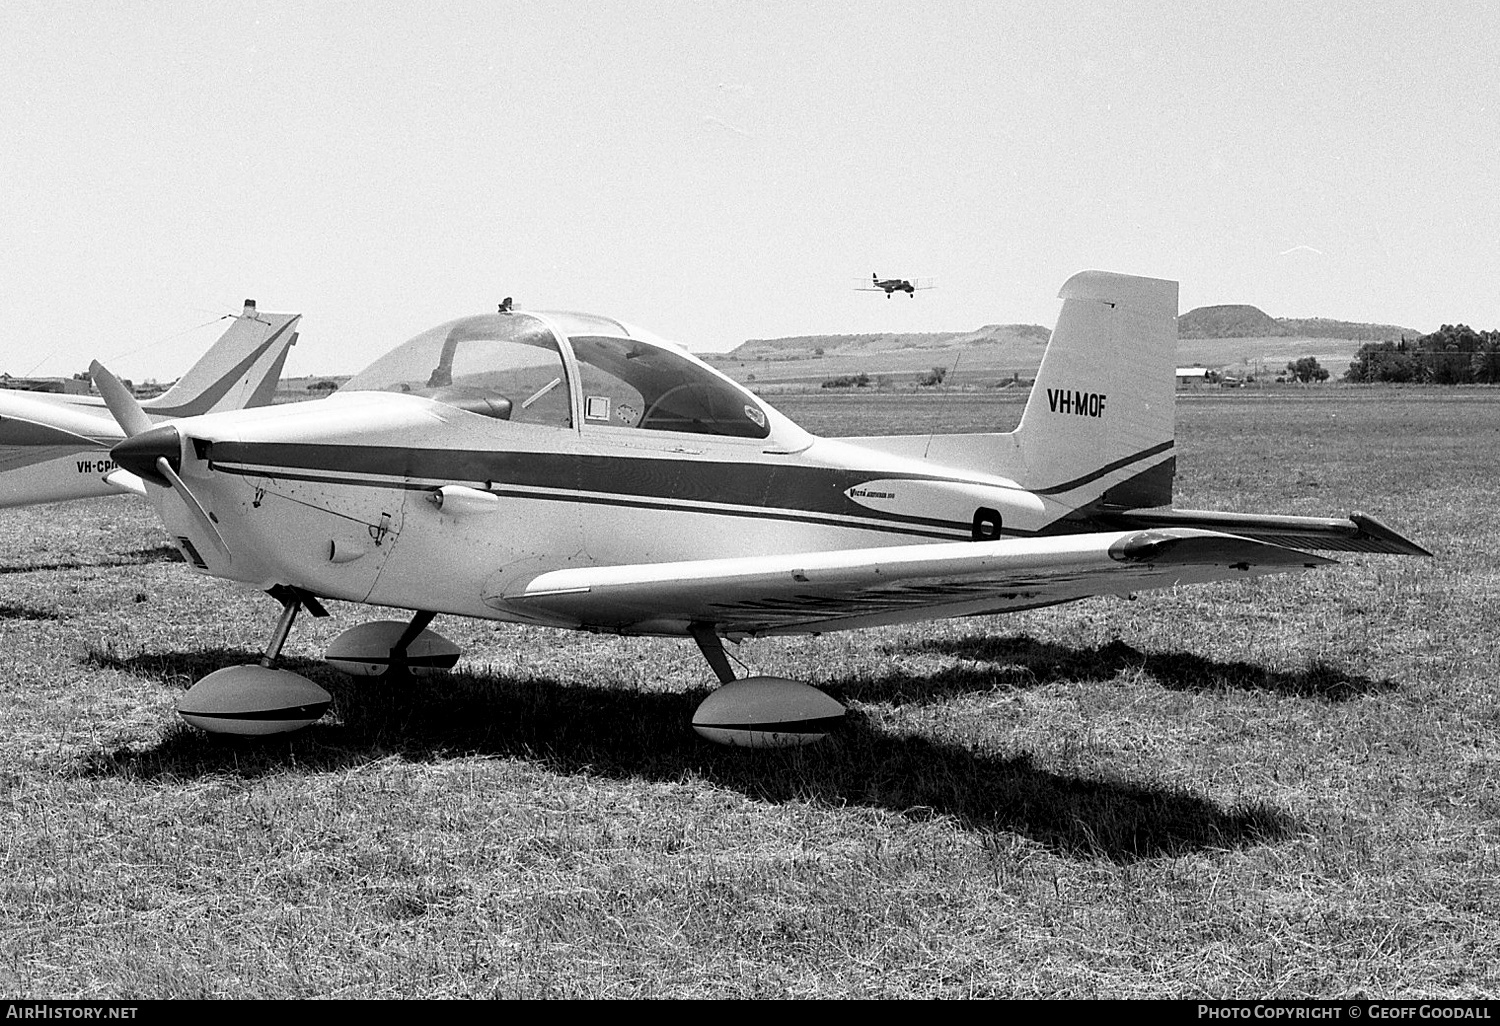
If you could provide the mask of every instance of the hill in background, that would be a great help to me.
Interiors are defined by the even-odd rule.
[[[1277,321],[1256,307],[1248,305],[1223,305],[1197,308],[1178,317],[1178,339],[1267,337],[1287,334]]]
[[[944,350],[1012,344],[1046,344],[1051,329],[1035,324],[992,324],[967,332],[898,333],[798,336],[773,339],[751,339],[718,359],[722,361],[744,362],[805,359],[816,356],[838,357],[911,350]]]
[[[897,333],[845,335],[812,335],[750,340],[728,353],[699,355],[733,377],[762,392],[816,388],[824,381],[865,373],[875,384],[898,388],[911,387],[931,368],[944,367],[946,387],[988,387],[1033,379],[1051,330],[1032,324],[990,324],[969,332]],[[1317,318],[1273,318],[1253,305],[1236,304],[1196,308],[1178,317],[1178,366],[1204,366],[1234,377],[1272,378],[1302,356],[1313,356],[1338,379],[1365,342],[1419,337],[1422,332],[1400,326]]]
[[[905,385],[938,365],[950,371],[949,385],[988,385],[1033,376],[1050,335],[1050,328],[1032,324],[991,324],[968,332],[894,333],[801,336],[750,340],[728,353],[699,355],[732,377],[763,391],[776,386],[817,387],[823,380],[864,373],[886,379],[882,384]]]
[[[1251,305],[1238,304],[1198,307],[1178,317],[1178,336],[1180,340],[1197,339],[1236,339],[1278,337],[1322,338],[1367,341],[1398,341],[1402,338],[1416,338],[1424,333],[1415,329],[1392,325],[1346,321],[1323,318],[1273,318]]]

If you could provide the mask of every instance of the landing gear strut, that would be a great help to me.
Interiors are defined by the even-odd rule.
[[[323,618],[329,615],[316,597],[309,593],[283,585],[275,585],[267,592],[282,604],[283,610],[260,662],[261,667],[272,668],[279,656],[300,608],[305,605],[315,618]]]
[[[689,632],[722,685],[734,682],[736,678],[730,664],[721,639],[711,624],[694,623],[689,626]]]

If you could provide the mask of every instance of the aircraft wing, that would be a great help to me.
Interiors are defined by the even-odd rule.
[[[684,634],[692,624],[708,624],[725,636],[808,633],[1031,608],[1088,597],[1308,568],[1332,562],[1322,557],[1224,533],[1190,529],[1157,529],[979,542],[963,542],[754,557],[556,570],[514,583],[490,603],[542,623],[642,634]]]

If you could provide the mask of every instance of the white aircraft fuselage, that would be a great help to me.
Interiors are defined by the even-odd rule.
[[[994,510],[1007,536],[1035,535],[1068,511],[1000,476],[957,472],[842,441],[814,438],[784,419],[768,439],[717,438],[606,427],[579,430],[502,422],[417,396],[353,392],[322,401],[194,418],[174,425],[185,439],[179,472],[233,543],[232,559],[222,560],[209,546],[193,545],[199,563],[216,574],[262,588],[289,583],[326,598],[506,620],[536,621],[535,612],[512,609],[505,594],[541,573],[572,567],[736,558],[971,540],[976,509]],[[166,523],[175,536],[192,540],[195,525],[183,509],[168,503]],[[444,488],[461,490],[438,506],[435,496]]]
[[[133,430],[112,456],[148,483],[159,512],[190,562],[205,572],[266,589],[422,611],[627,633],[684,634],[711,628],[727,635],[830,629],[1035,607],[1083,597],[1312,567],[1327,562],[1298,548],[1423,552],[1372,521],[1191,513],[1169,509],[1175,461],[1172,418],[1176,283],[1085,271],[1063,286],[1064,308],[1019,426],[1009,433],[818,439],[685,350],[615,321],[584,314],[508,311],[441,324],[387,354],[324,401],[205,415]]]

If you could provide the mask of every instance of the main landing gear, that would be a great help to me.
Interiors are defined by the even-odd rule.
[[[721,640],[712,624],[694,623],[688,630],[722,685],[699,705],[693,717],[693,728],[702,736],[717,743],[745,747],[790,747],[817,742],[842,723],[846,710],[841,703],[809,684],[784,678],[759,676],[736,679]]]
[[[178,702],[178,712],[187,723],[211,733],[262,735],[298,730],[323,716],[333,699],[327,691],[303,676],[275,666],[300,609],[305,608],[318,618],[329,615],[315,596],[298,589],[278,586],[270,591],[283,608],[260,662],[218,669],[195,684]],[[842,724],[846,710],[841,703],[809,684],[784,678],[760,676],[737,679],[714,625],[693,623],[689,631],[722,685],[697,707],[692,726],[702,736],[717,743],[743,747],[786,747],[811,744]],[[410,621],[378,621],[357,625],[334,638],[324,654],[327,662],[353,675],[378,676],[421,675],[454,667],[461,652],[456,645],[427,628],[436,614],[418,610]]]

